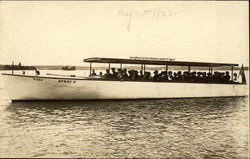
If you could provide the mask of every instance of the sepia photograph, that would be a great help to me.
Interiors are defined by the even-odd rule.
[[[125,158],[208,159],[249,159],[249,6],[248,1],[65,1],[0,1],[0,158]]]

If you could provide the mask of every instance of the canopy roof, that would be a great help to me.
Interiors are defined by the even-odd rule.
[[[95,57],[91,57],[93,58],[88,58],[84,59],[84,62],[99,63],[111,63],[128,64],[138,64],[155,65],[167,65],[184,66],[189,66],[206,67],[212,67],[229,66],[238,66],[238,64],[220,63],[201,62],[196,62],[178,61],[171,61],[153,60],[144,60],[128,59],[110,58],[105,58]]]

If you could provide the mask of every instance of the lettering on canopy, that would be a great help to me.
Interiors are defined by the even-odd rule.
[[[147,57],[129,57],[129,59],[138,60],[149,60],[162,61],[175,61],[175,59],[173,58],[161,58]]]

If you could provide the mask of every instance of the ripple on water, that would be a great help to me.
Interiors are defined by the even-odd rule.
[[[188,158],[247,158],[248,136],[248,97],[237,97],[233,98],[207,98],[185,99],[145,100],[93,101],[56,101],[18,102],[12,103],[1,100],[0,105],[0,157],[105,157],[134,157],[153,158],[157,157],[164,158],[175,158],[179,157]]]

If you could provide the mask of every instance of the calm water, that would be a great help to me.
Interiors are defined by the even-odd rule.
[[[157,100],[128,100],[106,101],[87,101],[23,102],[17,102],[11,103],[4,89],[0,88],[0,157],[86,157],[109,157],[130,158],[134,157],[153,158],[221,158],[248,158],[248,115],[249,111],[248,102],[248,97],[220,98],[173,99]]]

